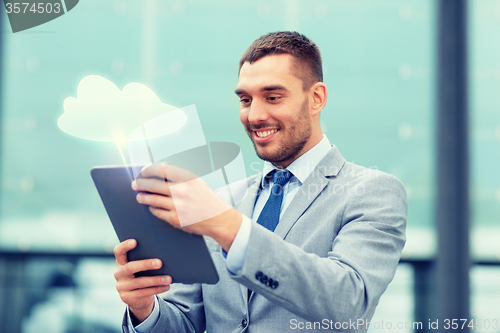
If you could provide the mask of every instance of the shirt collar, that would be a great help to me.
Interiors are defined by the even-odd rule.
[[[326,155],[331,148],[331,145],[326,135],[323,135],[323,139],[317,144],[290,164],[287,168],[301,183],[304,183],[305,181],[319,163]],[[266,176],[270,172],[276,168],[270,161],[264,161],[263,175],[261,181],[261,186],[264,187],[267,179]]]

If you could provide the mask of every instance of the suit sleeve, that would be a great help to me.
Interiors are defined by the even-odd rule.
[[[363,180],[363,193],[352,191],[348,193],[341,217],[328,216],[328,207],[325,207],[325,214],[321,218],[332,219],[332,226],[340,222],[340,228],[337,234],[331,241],[331,249],[326,257],[304,251],[301,247],[287,242],[258,224],[253,224],[244,265],[241,271],[233,278],[247,287],[304,319],[314,322],[326,319],[336,322],[347,322],[358,319],[371,318],[380,297],[393,277],[405,242],[405,232],[407,213],[407,204],[406,193],[402,184],[395,177],[385,174]]]
[[[170,290],[165,294],[165,298],[158,297],[159,311],[159,317],[157,322],[150,333],[168,333],[187,332],[191,333],[200,332],[204,332],[206,327],[201,289],[201,285],[197,284],[192,285],[176,284],[172,284]],[[133,333],[127,318],[127,314],[125,314],[122,325],[122,333]]]

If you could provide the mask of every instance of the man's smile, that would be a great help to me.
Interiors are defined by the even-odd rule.
[[[270,141],[276,134],[279,130],[277,129],[263,129],[265,130],[260,129],[258,130],[253,130],[254,134],[254,141],[258,143],[262,143]]]
[[[264,137],[266,137],[273,133],[275,133],[279,130],[275,129],[274,130],[260,131],[255,131],[256,135],[261,138]]]

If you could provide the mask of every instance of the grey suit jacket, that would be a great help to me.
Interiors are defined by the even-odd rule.
[[[169,332],[274,332],[316,331],[365,332],[367,323],[372,317],[380,297],[393,277],[404,245],[407,210],[406,192],[401,182],[395,177],[376,170],[364,168],[345,161],[334,145],[329,152],[303,184],[281,219],[274,233],[253,222],[243,269],[235,275],[228,271],[217,243],[207,238],[207,243],[221,279],[216,285],[190,285],[174,284],[165,295],[165,301],[160,300],[160,317],[152,333]],[[249,192],[237,209],[243,214],[251,218],[258,192],[262,174],[248,178]],[[247,288],[254,291],[249,300]],[[128,332],[125,319],[122,331]]]

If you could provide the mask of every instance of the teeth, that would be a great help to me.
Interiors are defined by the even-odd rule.
[[[260,132],[256,132],[257,136],[263,138],[261,137],[266,137],[271,134],[277,132],[277,129],[275,129],[273,130]]]

